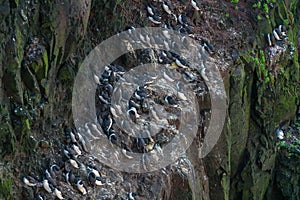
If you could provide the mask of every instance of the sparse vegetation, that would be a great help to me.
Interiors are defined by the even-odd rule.
[[[12,192],[11,190],[12,186],[12,182],[13,182],[11,178],[7,179],[2,179],[0,176],[0,199],[12,199]]]
[[[272,75],[269,71],[267,67],[267,64],[265,56],[263,50],[259,50],[258,52],[254,52],[254,50],[253,50],[249,53],[250,57],[250,62],[253,62],[256,67],[257,71],[258,78],[264,81],[264,83],[269,83],[272,79]]]
[[[274,7],[274,5],[276,2],[276,0],[258,0],[256,4],[255,2],[252,6],[253,8],[258,10],[260,14],[263,14],[268,20],[270,17],[270,9]],[[261,21],[261,16],[259,14],[258,16],[260,16],[260,17],[256,18]]]
[[[288,130],[285,134],[285,138],[282,140],[278,142],[277,149],[280,150],[287,150],[286,155],[289,157],[297,155],[300,155],[300,118],[299,116],[294,120],[296,121],[292,122],[288,129]]]
[[[240,1],[238,0],[231,0],[231,3],[238,3]]]

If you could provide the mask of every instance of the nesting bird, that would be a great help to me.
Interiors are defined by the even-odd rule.
[[[45,173],[46,179],[52,184],[55,186],[57,185],[56,182],[55,178],[54,180],[53,178],[47,168],[45,171]]]
[[[278,30],[274,29],[273,32],[272,32],[276,40],[282,40],[279,35],[279,34]]]
[[[27,185],[31,187],[37,186],[36,185],[36,183],[32,183],[25,177],[23,177],[23,182]]]
[[[147,90],[147,86],[141,86],[143,87],[138,86],[134,94],[137,99],[140,100],[144,99],[145,98],[149,97],[148,91]]]
[[[64,199],[62,195],[61,191],[60,191],[56,188],[55,187],[54,192],[55,194],[58,199]]]
[[[178,66],[182,68],[188,68],[188,64],[185,60],[180,58],[176,58],[175,61],[175,62],[177,65]]]
[[[69,159],[70,164],[75,168],[78,169],[79,167],[78,163],[73,159]]]
[[[204,80],[205,81],[209,81],[209,80],[206,74],[206,68],[202,68],[201,72],[200,72],[202,77]]]
[[[47,179],[44,179],[43,182],[43,188],[49,193],[53,192],[52,191],[52,190],[49,183]]]
[[[209,54],[213,54],[214,53],[214,49],[212,45],[206,40],[203,38],[201,38],[201,44],[205,51],[209,53]]]
[[[276,41],[280,41],[286,38],[287,34],[286,36],[286,29],[283,25],[279,25],[279,27],[274,29],[272,32],[273,33],[268,33],[267,36],[267,41],[269,46],[274,46],[276,42]]]
[[[88,179],[91,184],[94,185],[95,185],[99,186],[106,185],[102,182],[101,177],[99,173],[97,175],[94,171],[90,171],[88,175]]]
[[[162,7],[165,12],[170,15],[172,14],[172,6],[170,2],[163,2]]]
[[[166,96],[165,99],[164,99],[167,104],[172,105],[176,105],[177,103],[177,101],[171,96]]]
[[[112,118],[109,116],[103,120],[103,124],[102,125],[103,129],[107,132],[109,132],[110,128],[111,129],[113,122]]]
[[[82,180],[78,179],[78,181],[76,183],[77,189],[84,195],[86,195],[87,192],[83,184]]]
[[[135,200],[136,193],[132,192],[130,192],[129,191],[127,200]]]
[[[269,46],[273,46],[274,43],[275,45],[275,38],[273,34],[269,33],[267,35],[267,39]]]
[[[283,133],[282,129],[278,128],[277,130],[276,128],[276,135],[279,140],[283,140],[284,138],[284,131]]]
[[[178,17],[178,21],[183,25],[188,25],[189,23],[186,15],[184,14],[180,14]]]
[[[72,172],[73,171],[68,171],[65,175],[66,182],[69,184],[73,183],[74,182],[76,177],[75,176]]]
[[[80,150],[79,146],[78,146],[75,144],[73,144],[72,147],[76,154],[77,155],[82,155],[82,151]]]
[[[135,122],[136,122],[136,121],[139,116],[139,113],[138,115],[137,111],[135,107],[131,107],[127,112],[127,114],[132,121]]]
[[[160,10],[156,7],[150,4],[147,5],[147,10],[150,16],[157,15],[155,16],[160,16],[161,14]]]
[[[281,35],[286,36],[286,29],[283,25],[279,25],[278,30],[279,28],[279,31],[283,34]]]
[[[199,11],[200,10],[199,6],[199,2],[198,4],[197,0],[191,0],[191,4],[193,8],[197,11]]]
[[[77,133],[79,143],[82,147],[85,152],[89,152],[90,148],[90,147],[85,141],[82,135],[78,132]],[[97,127],[95,128],[92,123],[92,127],[94,128],[95,131]]]
[[[161,24],[162,22],[160,20],[161,18],[155,15],[150,15],[148,18],[152,23],[157,24]]]
[[[129,159],[133,159],[133,157],[128,155],[126,149],[122,149],[121,151],[124,156]]]
[[[57,171],[58,173],[60,169],[58,165],[54,164],[50,166],[50,173],[51,177],[56,177]]]

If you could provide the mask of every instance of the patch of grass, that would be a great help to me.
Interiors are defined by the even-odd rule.
[[[231,3],[234,3],[236,4],[240,1],[238,0],[231,0]]]

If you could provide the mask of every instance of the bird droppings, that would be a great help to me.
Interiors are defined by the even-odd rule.
[[[107,142],[122,147],[124,156],[131,160],[131,152],[162,152],[164,145],[171,141],[174,136],[179,133],[178,128],[180,124],[179,118],[183,104],[190,100],[190,96],[179,90],[183,86],[177,85],[176,92],[163,92],[167,87],[168,82],[176,83],[177,79],[173,72],[186,74],[186,82],[196,94],[197,98],[201,99],[209,94],[205,81],[209,80],[206,75],[205,64],[199,70],[190,65],[189,61],[170,51],[162,50],[143,51],[145,57],[139,58],[145,64],[147,59],[168,65],[168,69],[164,71],[159,87],[151,83],[159,81],[153,76],[149,84],[138,84],[128,102],[126,109],[111,106],[112,95],[118,81],[122,80],[129,67],[118,64],[107,65],[102,73],[96,73],[91,77],[97,86],[96,102],[97,112],[97,120],[102,128],[95,126],[90,122],[79,130],[73,130],[66,133],[67,141],[58,156],[47,168],[56,163],[59,170],[53,170],[56,176],[50,175],[58,183],[56,188],[47,177],[36,179],[37,183],[45,181],[44,190],[37,192],[40,185],[32,186],[36,198],[52,198],[61,196],[65,198],[81,199],[90,196],[96,199],[153,199],[158,198],[158,191],[152,191],[147,187],[154,183],[156,179],[160,179],[162,172],[155,172],[138,175],[139,184],[125,180],[136,180],[135,175],[115,171],[104,166],[91,155],[85,135],[98,129],[97,133],[107,135]],[[208,59],[214,52],[213,44],[209,43],[206,34],[202,37],[196,34],[192,16],[180,6],[180,11],[169,2],[152,2],[146,6],[145,13],[149,22],[156,26],[167,26],[192,38],[198,38],[197,42],[203,46],[202,58]],[[154,137],[142,138],[128,138],[123,131],[118,129],[114,117],[128,111],[130,118],[138,124],[148,120],[160,121],[164,129],[159,131]],[[168,33],[164,32],[163,37],[151,38],[146,35],[141,35],[140,40],[145,46],[152,40],[159,41],[163,39],[159,44],[163,44],[166,49],[175,48],[164,41],[169,39]],[[187,8],[196,11],[201,8],[197,1],[191,1]],[[164,173],[171,174],[172,170],[180,168],[180,163],[166,167]],[[191,171],[187,169],[177,172],[186,177]],[[128,26],[127,30],[131,32],[135,31],[134,27]],[[165,110],[167,114],[161,112],[161,108]],[[201,118],[199,126],[205,120]],[[147,168],[147,159],[143,166]],[[226,62],[221,66],[226,68]],[[132,53],[138,57],[138,53]],[[98,137],[93,134],[94,139]]]

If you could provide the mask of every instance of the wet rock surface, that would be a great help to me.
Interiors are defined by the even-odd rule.
[[[253,9],[254,1],[239,1],[238,5],[227,1],[201,1],[199,5],[188,1],[171,1],[171,6],[158,1],[141,2],[133,1],[118,2],[108,1],[83,1],[79,3],[64,2],[52,4],[46,1],[40,4],[29,1],[24,2],[4,1],[2,5],[5,9],[1,9],[3,31],[0,36],[7,55],[1,54],[1,60],[5,60],[0,67],[0,77],[4,77],[0,85],[6,87],[0,90],[0,102],[5,102],[1,108],[1,143],[8,149],[1,149],[1,155],[14,150],[14,156],[8,155],[0,162],[1,174],[0,190],[4,198],[27,199],[53,199],[57,198],[74,199],[191,199],[192,194],[204,199],[254,199],[271,198],[272,185],[277,185],[277,189],[285,199],[298,197],[297,178],[285,184],[295,169],[285,164],[291,162],[284,149],[277,158],[279,165],[274,173],[276,136],[272,133],[281,122],[291,119],[295,113],[299,76],[297,52],[289,51],[285,54],[286,47],[278,53],[272,49],[283,45],[270,47],[266,36],[287,19],[287,40],[291,42],[291,47],[295,46],[295,33],[299,22],[283,11],[287,6],[295,15],[297,3],[287,3],[279,2],[269,5],[271,22],[264,18],[266,13],[258,9]],[[122,172],[108,168],[91,155],[80,136],[93,126],[93,122],[89,122],[82,130],[76,130],[72,121],[71,108],[71,91],[73,80],[80,64],[88,52],[103,40],[119,31],[127,30],[131,26],[138,27],[151,26],[171,28],[192,38],[203,47],[208,57],[212,58],[220,70],[228,93],[229,108],[227,121],[222,135],[213,152],[203,159],[198,159],[198,150],[205,135],[210,115],[209,97],[202,73],[194,70],[183,70],[187,61],[177,56],[168,57],[166,52],[155,52],[154,57],[150,49],[127,54],[116,61],[115,66],[122,66],[125,71],[139,63],[159,62],[173,66],[185,73],[187,81],[194,81],[194,89],[198,94],[200,119],[197,137],[185,156],[172,165],[156,172],[141,174],[133,174]],[[147,152],[164,145],[171,138],[166,130],[152,140],[147,137],[140,148],[138,141],[111,131],[113,126],[110,119],[114,115],[104,106],[108,103],[111,85],[102,83],[101,74],[96,74],[99,82],[98,92],[96,96],[99,121],[107,137],[107,143],[115,143],[128,151]],[[162,106],[176,104],[178,96],[159,95],[147,89],[135,91],[140,96],[151,94],[154,101]],[[147,102],[141,101],[133,94],[131,99],[136,109],[128,112],[132,121],[136,121],[137,115],[148,115]],[[271,52],[276,66],[260,68],[261,64],[267,67],[266,60],[261,59],[269,47]],[[34,28],[29,28],[33,24],[40,24],[44,32],[40,33]],[[8,35],[11,23],[17,29]],[[23,92],[22,87],[29,88],[31,92]],[[176,116],[176,108],[168,111]],[[263,16],[263,21],[258,20],[257,15]],[[49,19],[54,19],[53,23],[46,22]],[[176,126],[176,120],[171,123]],[[272,75],[276,70],[276,77]]]
[[[298,173],[299,175],[300,147],[300,143],[299,134],[300,130],[299,117],[299,113],[297,118],[289,124],[286,124],[278,129],[277,134],[278,142],[277,146],[278,152],[276,160],[275,181],[276,186],[275,187],[277,194],[277,199],[281,198],[290,199],[299,199],[300,197],[298,187],[299,178]]]

